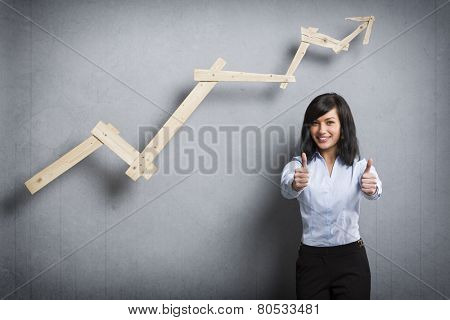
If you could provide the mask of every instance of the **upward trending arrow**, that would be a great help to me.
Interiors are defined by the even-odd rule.
[[[340,41],[326,35],[318,33],[318,28],[301,28],[302,40],[298,49],[285,75],[263,74],[229,71],[222,71],[226,62],[219,57],[209,70],[196,70],[194,79],[199,81],[182,103],[148,144],[141,153],[136,150],[121,137],[118,130],[112,124],[104,124],[101,120],[91,132],[91,136],[80,144],[25,182],[26,187],[33,194],[81,161],[99,148],[104,144],[108,147],[129,165],[126,174],[135,181],[143,175],[148,180],[157,170],[153,162],[169,141],[183,125],[219,81],[283,82],[280,87],[285,89],[288,82],[295,82],[294,74],[306,51],[310,44],[313,44],[333,49],[337,54],[342,50],[348,50],[349,42],[365,29],[367,29],[363,44],[368,44],[373,23],[375,19],[372,15],[368,17],[357,17],[345,18],[348,20],[359,21],[363,22],[354,32]]]

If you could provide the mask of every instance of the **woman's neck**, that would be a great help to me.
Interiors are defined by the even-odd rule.
[[[321,150],[319,151],[321,155],[325,160],[327,164],[329,164],[333,165],[337,157],[337,152],[336,148],[330,148],[332,149],[325,150]]]
[[[335,149],[333,150],[320,151],[320,153],[324,159],[328,170],[329,175],[331,178],[334,165],[337,155],[336,154],[336,150]]]

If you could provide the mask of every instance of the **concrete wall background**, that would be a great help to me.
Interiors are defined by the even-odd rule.
[[[377,299],[442,299],[450,296],[449,190],[450,124],[449,93],[449,4],[429,15],[446,1],[283,1],[126,1],[0,1],[0,297],[14,299],[295,299],[295,261],[301,226],[297,203],[280,198],[278,174],[265,173],[249,175],[237,171],[225,175],[225,165],[240,162],[238,136],[232,146],[233,155],[225,151],[230,142],[220,136],[212,148],[219,153],[219,171],[213,175],[200,174],[158,173],[149,181],[132,182],[125,174],[126,164],[104,146],[32,197],[22,183],[86,138],[99,119],[114,124],[134,147],[139,147],[139,126],[160,127],[194,86],[193,68],[208,68],[219,56],[227,60],[226,70],[284,74],[299,43],[299,26],[316,26],[320,32],[341,39],[358,25],[343,19],[350,16],[374,15],[376,19],[370,43],[362,46],[363,34],[351,42],[349,51],[336,55],[330,50],[311,45],[296,74],[297,82],[283,91],[275,84],[220,83],[186,123],[195,133],[205,124],[251,126],[272,125],[300,127],[305,108],[314,96],[329,91],[339,92],[350,103],[355,119],[363,157],[372,157],[385,186],[383,198],[376,202],[363,201],[360,222],[362,236],[366,239],[372,274],[372,298]],[[266,160],[274,154],[292,155],[297,133],[286,143],[279,143],[259,155]],[[158,167],[174,155],[167,150],[160,155]],[[34,25],[7,6],[12,6],[43,28]],[[289,111],[272,118],[293,105]],[[180,135],[170,143],[180,142]]]

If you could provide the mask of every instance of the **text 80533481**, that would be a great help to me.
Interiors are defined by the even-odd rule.
[[[318,314],[318,304],[314,305],[310,304],[299,304],[301,305],[293,304],[258,304],[258,314]]]

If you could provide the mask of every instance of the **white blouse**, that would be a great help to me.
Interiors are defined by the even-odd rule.
[[[312,246],[335,246],[350,243],[360,239],[359,226],[360,201],[363,196],[370,200],[377,200],[382,194],[382,184],[373,164],[370,171],[377,177],[377,192],[370,197],[361,191],[361,178],[368,162],[364,159],[359,161],[355,160],[352,166],[347,166],[337,157],[330,176],[325,160],[317,151],[308,163],[309,181],[307,187],[297,192],[292,187],[295,169],[302,167],[301,157],[296,157],[284,167],[281,178],[281,195],[288,199],[298,198],[303,227],[302,243]]]

